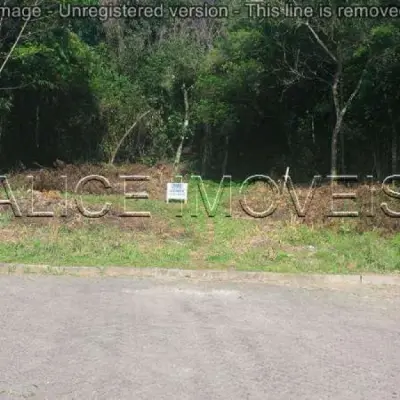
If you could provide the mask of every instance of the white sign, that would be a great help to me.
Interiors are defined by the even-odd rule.
[[[171,200],[178,200],[182,201],[187,202],[188,192],[188,184],[186,183],[167,183],[167,190],[166,199],[167,203]]]

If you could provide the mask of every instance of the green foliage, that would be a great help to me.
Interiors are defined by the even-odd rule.
[[[119,156],[120,160],[145,160],[150,163],[174,158],[184,128],[185,106],[182,85],[188,90],[189,124],[184,145],[192,145],[195,159],[218,169],[228,152],[228,170],[252,173],[257,169],[270,170],[273,166],[288,165],[305,177],[315,172],[327,172],[329,167],[331,136],[336,117],[332,93],[333,80],[337,65],[331,54],[341,61],[342,71],[339,84],[340,103],[343,107],[363,75],[362,86],[348,108],[342,132],[344,136],[338,156],[343,159],[344,168],[358,172],[389,169],[388,161],[394,153],[390,147],[399,122],[396,112],[400,99],[398,88],[400,72],[399,22],[394,19],[350,18],[313,18],[309,21],[312,31],[301,18],[284,18],[250,19],[240,14],[227,20],[166,18],[112,19],[105,22],[94,19],[59,19],[55,13],[36,21],[30,21],[15,47],[13,47],[24,21],[4,19],[0,31],[0,62],[14,48],[0,76],[0,158],[7,164],[21,160],[47,163],[53,158],[107,161],[124,134],[144,111],[151,110],[150,114],[134,128],[123,143]],[[63,0],[61,4],[100,5],[98,0]],[[45,9],[56,9],[61,2],[46,0],[40,5]],[[182,0],[177,3],[169,0],[163,5],[195,5],[194,0]],[[233,7],[243,6],[236,0],[223,2]],[[366,5],[383,5],[379,0],[368,0]],[[328,1],[333,8],[346,2]],[[319,1],[304,2],[317,8]],[[20,4],[33,4],[27,0]],[[155,0],[148,4],[160,4]]]

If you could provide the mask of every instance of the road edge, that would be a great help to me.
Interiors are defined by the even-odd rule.
[[[276,273],[270,272],[244,271],[222,270],[193,270],[161,268],[117,267],[54,266],[46,265],[14,264],[0,263],[0,275],[15,275],[19,276],[24,275],[64,275],[80,277],[125,277],[150,278],[188,279],[206,281],[239,281],[269,283],[283,283],[303,285],[306,284],[325,285],[333,284],[376,285],[393,285],[400,286],[400,275],[361,274],[353,275],[311,274]]]

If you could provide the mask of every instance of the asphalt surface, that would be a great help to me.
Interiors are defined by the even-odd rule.
[[[97,279],[62,277],[24,277],[2,276],[0,280],[0,399],[133,399],[246,399],[319,400],[328,399],[373,400],[400,399],[400,289],[344,288],[331,289],[245,284],[213,284],[113,278]]]

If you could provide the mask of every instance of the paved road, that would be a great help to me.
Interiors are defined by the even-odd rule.
[[[325,399],[400,400],[400,289],[390,291],[367,288],[330,290],[326,289],[243,284],[214,284],[109,278],[93,279],[62,277],[10,277],[0,277],[0,399],[129,399],[224,399],[321,400]]]

